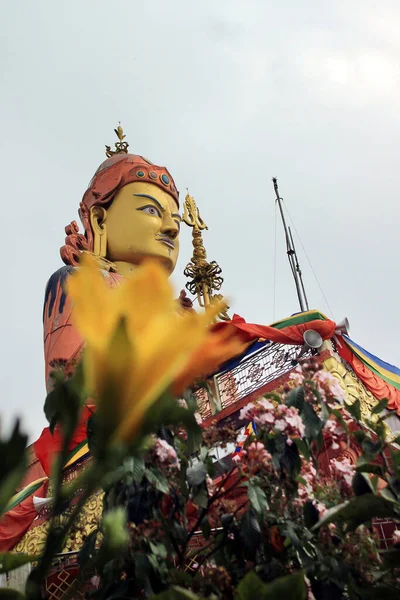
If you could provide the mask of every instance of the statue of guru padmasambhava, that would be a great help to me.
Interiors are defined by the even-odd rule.
[[[85,232],[81,234],[75,221],[66,227],[65,245],[61,249],[61,256],[66,266],[62,267],[51,276],[46,288],[44,306],[44,344],[46,387],[48,393],[52,386],[51,373],[57,366],[74,363],[79,358],[84,342],[71,322],[72,302],[65,292],[65,280],[78,265],[82,252],[89,252],[98,259],[99,267],[110,286],[116,286],[133,272],[145,257],[157,258],[164,266],[168,273],[172,273],[176,265],[179,251],[179,236],[181,220],[179,212],[179,194],[172,177],[165,167],[155,165],[140,155],[128,154],[128,144],[124,140],[122,128],[118,127],[115,131],[119,139],[114,152],[107,146],[107,159],[99,166],[80,203],[79,214]],[[67,540],[64,552],[79,550],[85,538],[97,525],[102,509],[102,493],[97,493],[87,504],[76,527]],[[43,549],[48,525],[45,509],[32,523],[25,534],[14,547],[14,551],[37,554]],[[53,443],[47,427],[34,445],[36,454],[43,468],[41,474],[49,475],[51,470],[49,446]],[[181,308],[191,309],[192,303],[182,290],[179,300]],[[83,458],[67,470],[76,471],[83,467],[87,458]],[[42,493],[48,496],[52,493],[44,487]],[[67,479],[75,475],[66,473]]]
[[[83,341],[71,323],[71,302],[64,292],[64,280],[79,263],[80,254],[85,251],[94,254],[110,286],[116,286],[121,279],[129,276],[138,264],[146,257],[158,258],[170,274],[175,269],[179,251],[179,235],[181,219],[179,212],[179,194],[172,177],[165,167],[157,166],[141,156],[127,153],[128,143],[123,141],[124,137],[121,127],[115,130],[119,138],[114,152],[107,146],[107,159],[98,168],[80,204],[79,213],[85,232],[81,234],[75,221],[66,227],[67,237],[61,251],[61,257],[66,265],[52,275],[46,287],[44,310],[44,342],[46,387],[48,392],[51,386],[50,375],[55,364],[73,361],[78,357],[83,345]],[[192,304],[182,291],[180,300],[183,308],[189,308]]]

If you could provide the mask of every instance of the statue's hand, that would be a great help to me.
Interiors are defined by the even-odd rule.
[[[186,291],[182,289],[180,293],[179,297],[177,301],[180,307],[181,308],[185,310],[193,310],[193,304],[192,300],[188,297],[187,296]]]

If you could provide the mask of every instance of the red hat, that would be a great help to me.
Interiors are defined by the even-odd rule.
[[[132,154],[123,153],[119,153],[112,156],[103,162],[97,170],[89,185],[88,189],[83,196],[82,202],[89,208],[94,205],[104,204],[108,202],[116,191],[131,182],[140,181],[154,184],[172,196],[179,209],[179,195],[172,177],[166,167],[156,166],[148,160],[141,156]]]

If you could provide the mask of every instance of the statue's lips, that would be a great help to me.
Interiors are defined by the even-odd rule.
[[[163,243],[167,246],[172,249],[175,249],[175,244],[173,240],[169,238],[165,237],[158,237],[157,240]]]

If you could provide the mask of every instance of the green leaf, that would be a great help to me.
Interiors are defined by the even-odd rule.
[[[83,545],[78,554],[77,558],[77,562],[80,569],[83,569],[93,558],[95,554],[96,550],[96,543],[98,532],[97,528],[88,535]]]
[[[319,512],[311,500],[307,500],[303,507],[303,512],[305,524],[308,529],[310,529],[318,522],[319,518]]]
[[[361,407],[359,399],[356,399],[353,403],[349,404],[347,403],[345,404],[346,408],[346,409],[357,421],[361,421]]]
[[[352,487],[354,492],[356,496],[360,496],[374,492],[369,481],[369,478],[359,472],[356,472],[353,477],[352,482]]]
[[[365,456],[369,458],[373,458],[378,455],[381,451],[383,447],[382,443],[378,440],[379,441],[375,442],[371,439],[367,437],[361,442],[361,447]]]
[[[82,386],[77,385],[77,381],[81,379],[82,367],[80,362],[77,368],[74,376],[66,381],[64,373],[60,370],[53,373],[54,386],[51,392],[47,395],[44,405],[44,412],[49,423],[50,429],[53,433],[53,430],[58,422],[61,426],[65,436],[70,436],[75,429],[78,423],[79,415],[82,404]]]
[[[237,588],[234,600],[306,600],[307,596],[307,591],[304,579],[304,574],[301,570],[290,575],[278,578],[268,584],[263,583],[261,579],[253,572],[248,573],[240,582]]]
[[[300,473],[301,467],[301,460],[298,449],[297,445],[293,443],[290,445],[285,441],[284,450],[282,456],[280,457],[280,461],[290,475],[294,478]]]
[[[186,473],[189,486],[197,486],[201,484],[205,481],[207,473],[207,469],[204,463],[199,461],[193,466],[188,468]]]
[[[106,548],[108,553],[112,556],[125,549],[129,541],[129,536],[127,528],[127,517],[125,508],[121,507],[117,507],[104,514],[102,520],[102,528],[104,536],[102,547]]]
[[[194,414],[196,408],[192,403],[188,402],[188,409],[179,405],[175,397],[174,398],[168,390],[150,407],[141,428],[143,434],[154,433],[160,426],[184,425],[188,432],[187,448],[189,454],[193,453],[200,447],[202,439],[202,431],[196,421]]]
[[[305,428],[305,437],[312,440],[316,439],[320,433],[323,426],[323,423],[316,413],[311,404],[305,402],[303,408],[301,412],[301,417],[303,421]]]
[[[389,551],[384,551],[380,553],[380,555],[383,561],[383,564],[384,568],[389,569],[396,568],[400,568],[400,550],[387,550]]]
[[[248,497],[251,504],[255,511],[259,514],[264,514],[268,509],[268,503],[266,495],[264,491],[258,486],[249,481],[248,484]]]
[[[15,569],[25,564],[38,561],[37,554],[36,556],[25,554],[18,554],[6,552],[0,554],[0,574],[6,573]]]
[[[296,438],[292,440],[296,445],[299,451],[299,452],[307,461],[310,460],[311,455],[310,450],[308,446],[306,441],[300,438]]]
[[[209,520],[207,516],[205,516],[201,524],[201,530],[204,538],[207,540],[209,539],[211,531],[211,526],[209,522]]]
[[[169,484],[167,479],[161,471],[157,469],[145,469],[145,475],[146,479],[160,492],[166,494],[169,492]]]
[[[1,458],[0,467],[0,515],[3,514],[10,499],[15,493],[26,470],[26,450],[27,436],[21,433],[18,419],[8,440],[0,440],[0,454]]]
[[[198,490],[193,495],[193,503],[199,507],[203,508],[207,508],[208,504],[208,494],[205,486],[202,486],[198,488]]]
[[[303,387],[296,387],[289,392],[286,398],[285,404],[290,407],[295,407],[301,412],[303,408],[304,404],[304,397],[305,395]]]
[[[0,600],[25,600],[26,596],[23,595],[23,594],[16,590],[9,588],[0,588]]]
[[[372,493],[368,493],[361,496],[359,496],[337,506],[333,507],[326,512],[322,518],[312,529],[315,530],[332,522],[341,522],[346,524],[349,531],[355,529],[361,524],[371,520],[372,518],[385,517],[396,517],[396,504],[386,499]]]
[[[166,559],[167,557],[167,551],[165,545],[161,543],[155,543],[150,541],[149,544],[152,553],[156,556],[161,558],[162,559]]]
[[[138,457],[129,457],[128,461],[128,465],[134,481],[140,484],[146,472],[145,464],[143,459]]]
[[[374,407],[371,412],[371,415],[379,414],[380,413],[384,410],[387,409],[388,403],[388,399],[385,398],[385,399],[380,400]]]
[[[260,545],[261,537],[261,531],[260,526],[258,522],[252,509],[249,509],[244,515],[241,522],[241,536],[244,548],[247,554],[250,559],[254,558],[258,547]]]
[[[177,586],[173,586],[172,588],[157,595],[152,597],[152,600],[205,600],[204,597],[201,597],[188,590]]]
[[[372,464],[368,461],[362,458],[357,459],[356,470],[358,472],[375,474],[381,477],[385,476],[384,475],[384,471],[381,465]]]
[[[359,429],[352,432],[352,435],[360,445],[362,443],[364,439],[368,437],[366,433],[366,432],[361,429]]]

